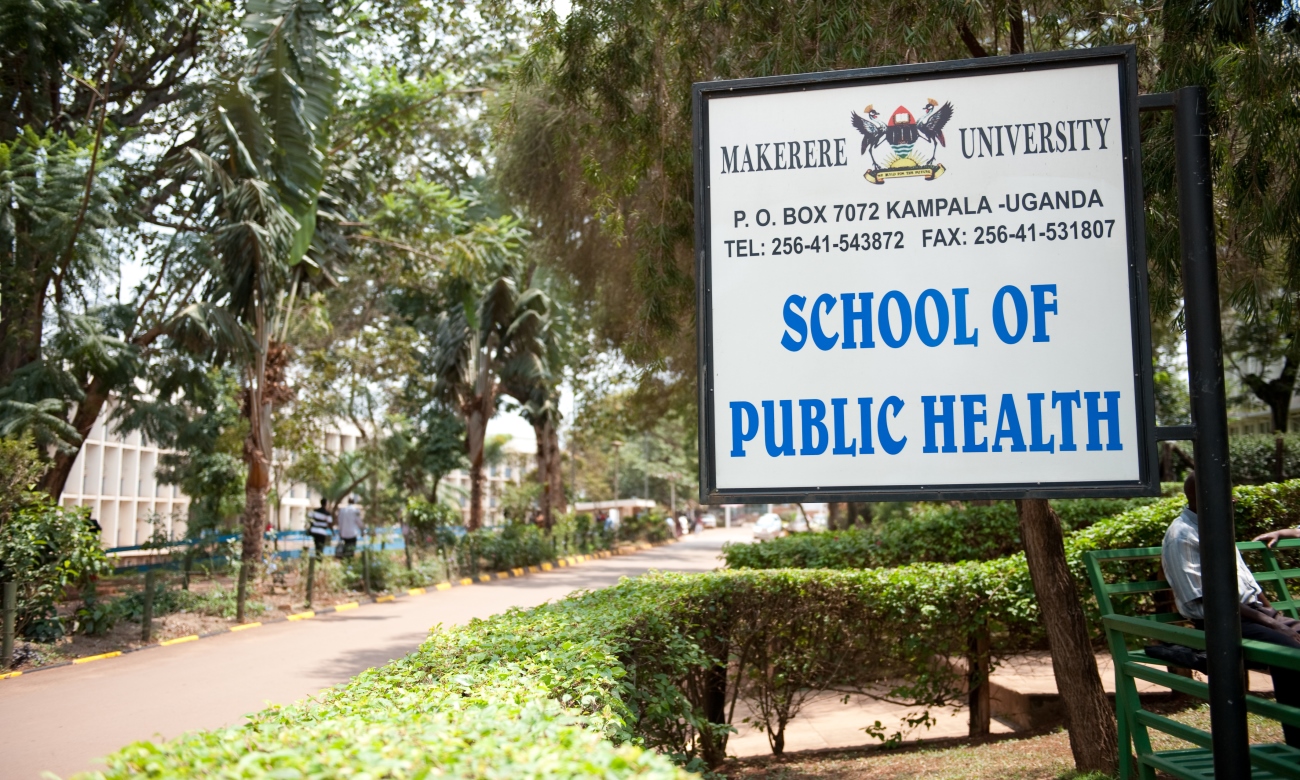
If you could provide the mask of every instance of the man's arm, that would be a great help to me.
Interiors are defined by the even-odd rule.
[[[1270,629],[1289,636],[1300,642],[1300,633],[1289,624],[1245,604],[1239,604],[1239,610],[1242,621],[1258,624]]]
[[[1294,528],[1287,528],[1262,534],[1254,538],[1253,541],[1261,541],[1271,548],[1281,539],[1289,539],[1300,538],[1300,529]]]

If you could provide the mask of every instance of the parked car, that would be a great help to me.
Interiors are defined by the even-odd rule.
[[[707,513],[701,516],[700,521],[703,528],[708,528],[710,529],[717,528],[718,524],[716,516]]]
[[[755,540],[761,541],[774,539],[785,534],[781,518],[776,513],[766,513],[758,518],[753,527],[753,536]]]

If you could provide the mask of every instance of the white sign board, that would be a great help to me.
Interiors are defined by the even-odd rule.
[[[1154,430],[1136,133],[1136,92],[1131,49],[1107,50],[972,62],[696,84],[697,255],[699,264],[702,493],[708,502],[734,497],[1002,497],[1152,494]]]

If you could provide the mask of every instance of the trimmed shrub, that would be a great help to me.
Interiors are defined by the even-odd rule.
[[[1276,439],[1274,434],[1245,434],[1229,437],[1230,465],[1233,481],[1238,484],[1259,484],[1275,481],[1277,474],[1277,464]],[[1300,434],[1288,433],[1283,436],[1283,479],[1300,478]]]
[[[87,509],[70,510],[59,507],[43,494],[32,494],[30,500],[15,509],[0,530],[0,582],[12,581],[17,583],[17,610],[15,628],[17,634],[37,641],[48,642],[62,637],[68,630],[57,613],[57,604],[66,591],[81,587],[93,577],[108,573],[111,568],[101,547],[98,533],[89,523]]]
[[[759,543],[728,545],[723,551],[731,568],[867,568],[904,565],[915,562],[949,563],[974,560],[988,560],[1013,554],[1021,548],[1016,510],[1013,502],[1000,502],[990,506],[954,506],[946,504],[918,504],[904,515],[875,523],[868,528],[815,534],[799,534]],[[1066,531],[1086,527],[1096,521],[1154,501],[1150,499],[1077,499],[1052,502]]]

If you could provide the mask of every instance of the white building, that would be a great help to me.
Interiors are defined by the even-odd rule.
[[[509,485],[519,486],[535,466],[535,452],[530,443],[523,443],[512,440],[503,445],[501,463],[484,466],[484,525],[495,525],[503,522],[502,505],[505,490]],[[471,490],[469,472],[463,469],[458,469],[449,473],[442,481],[441,496],[455,502],[460,508],[463,516],[468,516]]]
[[[143,545],[158,529],[172,539],[183,538],[190,500],[177,486],[160,484],[155,475],[160,455],[168,451],[151,445],[137,432],[122,436],[105,423],[111,410],[105,409],[84,442],[60,499],[64,507],[90,507],[91,515],[100,525],[102,543],[107,548]],[[284,530],[305,528],[306,512],[318,503],[320,496],[305,484],[278,484],[279,506],[278,524],[272,519],[272,526]],[[347,423],[326,435],[325,448],[336,454],[355,450],[361,432]]]

